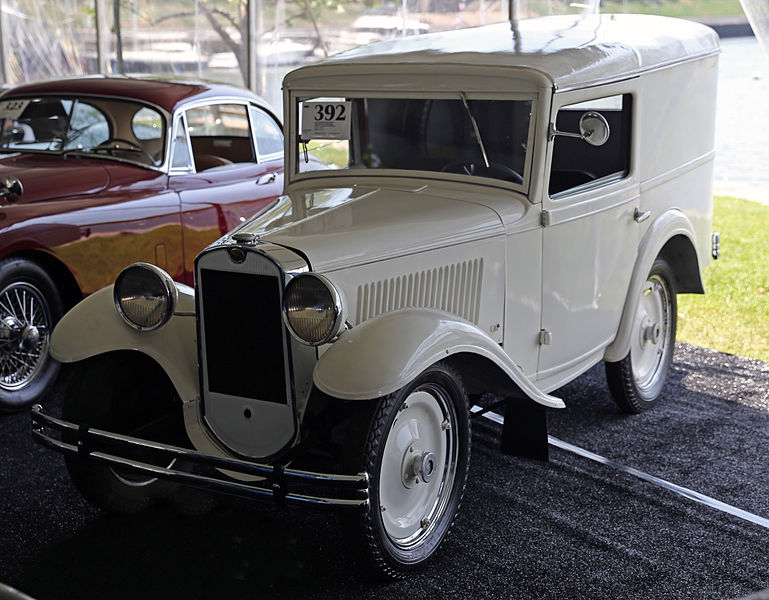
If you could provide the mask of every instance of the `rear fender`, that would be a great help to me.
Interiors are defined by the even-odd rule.
[[[552,408],[564,408],[563,400],[541,391],[527,378],[497,343],[475,325],[448,313],[429,309],[404,309],[383,314],[344,332],[320,357],[313,374],[314,383],[323,393],[345,400],[363,400],[381,397],[396,391],[414,379],[429,366],[441,360],[463,353],[478,355],[496,365],[523,394],[537,403]]]
[[[168,375],[183,402],[190,402],[198,399],[198,378],[194,289],[182,284],[176,284],[178,292],[178,303],[174,314],[165,325],[156,330],[140,332],[130,327],[117,312],[111,285],[89,296],[74,307],[59,321],[51,337],[50,356],[63,363],[71,363],[109,352],[120,350],[131,350],[144,353],[156,361]]]
[[[684,236],[695,249],[696,234],[693,225],[682,211],[674,209],[660,215],[648,229],[640,243],[638,254],[629,286],[617,335],[614,340],[607,348],[604,354],[604,360],[608,362],[617,362],[623,359],[630,350],[632,326],[640,297],[640,293],[655,260],[662,252],[666,244],[676,236]],[[693,281],[690,287],[703,289],[699,266],[694,273],[688,274],[688,279]]]

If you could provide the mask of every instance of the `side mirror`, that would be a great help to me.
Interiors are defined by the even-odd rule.
[[[608,122],[604,116],[600,113],[592,111],[588,111],[583,113],[579,121],[580,133],[565,132],[559,131],[555,128],[554,123],[550,125],[549,139],[552,140],[556,136],[572,137],[581,139],[593,146],[602,146],[608,141],[610,134],[610,127]]]
[[[606,143],[609,138],[610,132],[609,124],[605,117],[600,113],[591,111],[587,111],[582,115],[579,122],[581,138],[591,145],[596,146],[601,146]]]

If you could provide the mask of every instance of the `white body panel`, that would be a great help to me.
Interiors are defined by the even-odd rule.
[[[199,399],[198,379],[194,289],[177,283],[178,301],[176,312],[164,326],[153,331],[140,332],[128,325],[117,312],[114,299],[113,286],[109,286],[89,296],[66,314],[58,323],[51,337],[50,354],[61,363],[71,363],[116,350],[134,350],[144,353],[157,361],[169,376],[183,403],[193,402]]]
[[[427,310],[402,310],[388,313],[342,334],[337,341],[323,355],[316,366],[313,379],[317,387],[329,395],[343,399],[378,398],[395,391],[413,379],[430,365],[459,353],[477,354],[492,361],[534,401],[552,408],[561,408],[565,406],[560,399],[540,392],[520,371],[499,346],[488,336],[470,323],[439,311]]]

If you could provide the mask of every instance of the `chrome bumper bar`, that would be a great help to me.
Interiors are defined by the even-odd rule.
[[[208,455],[192,450],[114,433],[76,424],[45,414],[41,405],[35,404],[31,412],[33,438],[44,446],[69,455],[77,455],[83,459],[131,470],[143,474],[213,491],[284,505],[367,509],[369,494],[369,478],[367,474],[347,475],[321,473],[291,469],[278,465],[271,465]],[[176,460],[258,478],[256,481],[243,481],[221,477],[221,473],[209,476],[172,468]],[[137,451],[157,457],[170,466],[164,467],[132,458]],[[64,439],[56,438],[48,429],[61,432]]]

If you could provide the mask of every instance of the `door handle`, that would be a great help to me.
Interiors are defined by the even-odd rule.
[[[651,211],[640,212],[637,207],[634,210],[633,218],[637,223],[641,223],[646,220],[651,216]]]
[[[263,185],[267,184],[272,183],[277,180],[277,175],[273,172],[264,175],[258,178],[256,182],[257,185]]]

